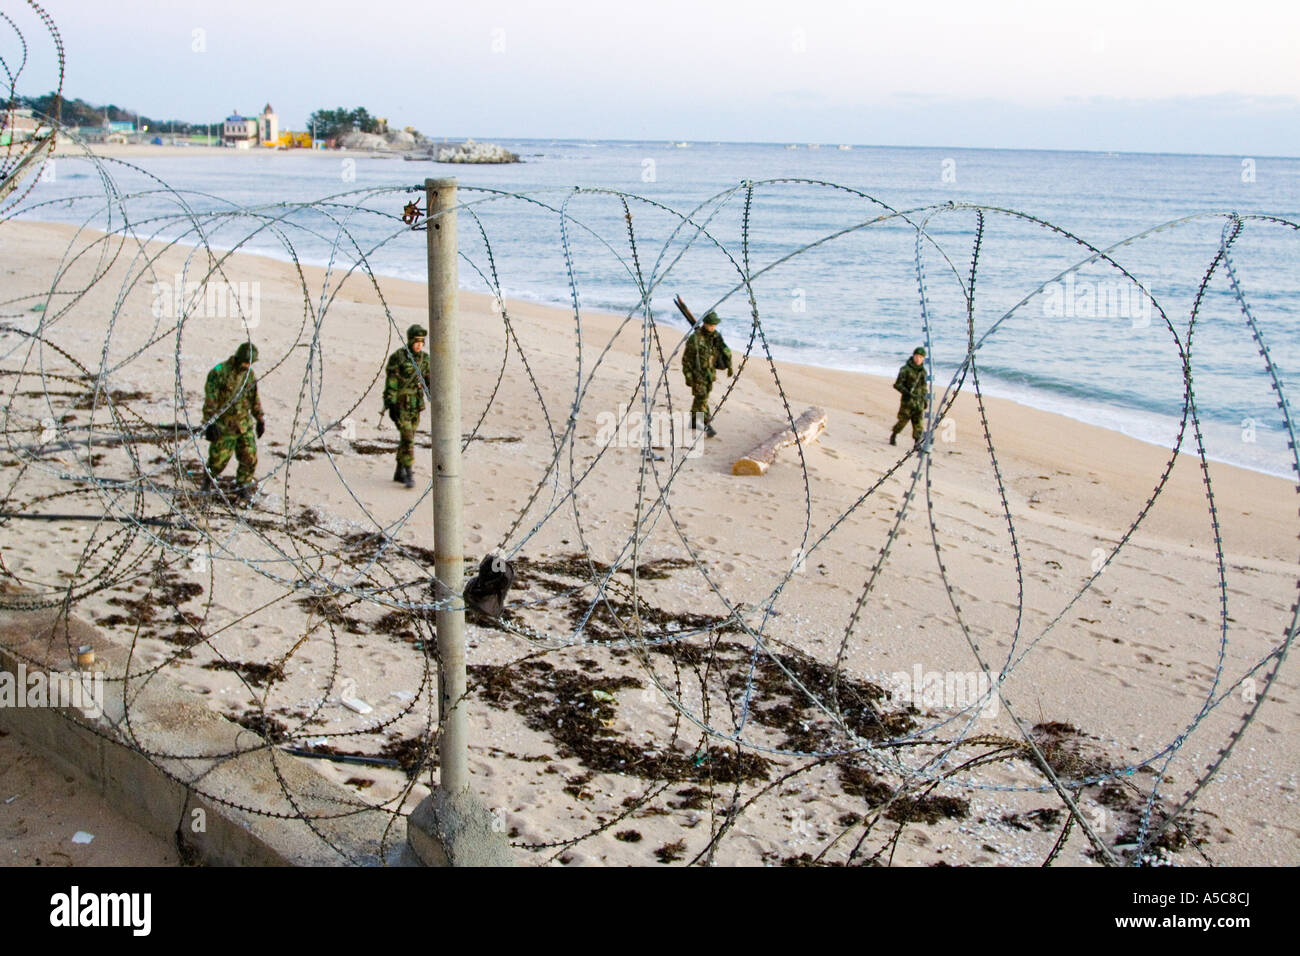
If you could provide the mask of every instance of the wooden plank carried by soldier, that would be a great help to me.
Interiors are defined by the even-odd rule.
[[[819,407],[811,407],[796,419],[792,428],[786,425],[735,462],[732,469],[732,475],[764,475],[774,461],[779,450],[797,443],[806,444],[816,439],[827,426],[827,412]]]

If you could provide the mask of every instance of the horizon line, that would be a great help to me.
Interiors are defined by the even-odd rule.
[[[813,142],[786,140],[674,140],[670,138],[636,139],[585,137],[543,137],[491,136],[491,139],[515,142],[575,142],[653,144],[687,142],[689,147],[700,146],[781,146],[795,145],[802,149],[812,145],[837,149],[839,145],[848,145],[855,149],[905,149],[1077,153],[1084,153],[1141,156],[1171,156],[1300,160],[1300,156],[1238,153],[1222,153],[1172,150],[1154,151],[1148,150],[1071,147],[973,146],[867,143]],[[483,141],[480,136],[468,137]]]

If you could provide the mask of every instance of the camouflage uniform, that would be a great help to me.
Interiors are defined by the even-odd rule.
[[[682,368],[686,383],[692,392],[692,427],[696,427],[696,416],[700,416],[709,431],[711,421],[708,409],[708,398],[716,377],[719,356],[728,374],[732,375],[732,359],[731,352],[716,329],[717,317],[715,313],[709,312],[687,339],[683,349]],[[711,322],[716,327],[711,331],[704,326]]]
[[[898,433],[911,421],[913,440],[919,442],[923,434],[922,422],[925,409],[928,404],[927,383],[927,376],[923,361],[920,366],[909,359],[900,369],[893,386],[901,395],[897,420],[891,431],[889,443],[894,444]],[[925,356],[924,349],[919,348],[912,354]]]
[[[234,454],[238,461],[236,480],[242,491],[252,489],[257,463],[256,438],[261,436],[265,426],[264,417],[251,364],[257,361],[257,348],[246,341],[239,346],[233,356],[210,371],[206,379],[203,418],[210,423],[205,432],[210,442],[208,465],[209,482],[219,475]]]
[[[424,394],[430,383],[430,367],[427,351],[414,352],[410,346],[418,340],[424,343],[427,333],[425,329],[417,325],[409,327],[407,346],[395,350],[388,360],[384,396],[384,410],[398,428],[400,437],[397,453],[397,469],[393,480],[402,480],[412,487],[411,469],[413,465],[414,437],[419,425],[419,417],[425,405]]]

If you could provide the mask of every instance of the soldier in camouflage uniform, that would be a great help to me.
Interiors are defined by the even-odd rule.
[[[258,357],[257,348],[249,342],[243,342],[229,359],[215,366],[209,373],[206,380],[203,416],[208,423],[204,435],[210,443],[208,465],[204,480],[205,486],[212,487],[217,477],[234,454],[238,461],[236,477],[238,495],[246,499],[252,495],[257,462],[256,439],[263,435],[265,428],[264,417],[251,367]]]
[[[922,422],[925,409],[928,405],[927,377],[924,365],[926,353],[924,347],[917,347],[910,359],[900,369],[893,386],[901,394],[898,418],[890,433],[890,444],[895,446],[898,433],[911,421],[913,440],[919,443],[923,434]]]
[[[687,339],[683,349],[682,368],[686,383],[692,392],[691,429],[697,428],[697,417],[702,419],[707,437],[715,437],[717,433],[712,427],[708,407],[708,398],[719,367],[726,369],[728,376],[732,375],[732,356],[717,330],[719,319],[715,312],[709,311]]]
[[[414,487],[413,464],[414,437],[419,424],[419,418],[425,404],[424,395],[430,384],[430,364],[425,348],[427,330],[418,325],[411,325],[407,333],[407,346],[395,350],[388,360],[384,396],[384,411],[398,428],[400,437],[397,453],[397,464],[393,480],[403,482],[408,489]]]

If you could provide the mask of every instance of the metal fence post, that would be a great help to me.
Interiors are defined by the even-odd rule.
[[[439,656],[439,716],[441,732],[439,787],[452,794],[468,790],[465,644],[464,639],[462,494],[461,471],[461,413],[459,371],[457,205],[457,179],[426,179],[429,339],[433,484],[435,575],[441,586],[436,599],[450,603],[435,614]]]
[[[440,866],[512,866],[514,861],[504,833],[504,811],[489,812],[471,791],[467,758],[468,740],[465,647],[465,607],[462,595],[464,570],[461,464],[461,427],[458,312],[457,183],[456,179],[426,179],[429,331],[428,344],[430,364],[435,576],[440,585],[434,597],[448,605],[435,613],[439,657],[439,717],[441,733],[439,785],[407,817],[407,844],[423,863]]]

